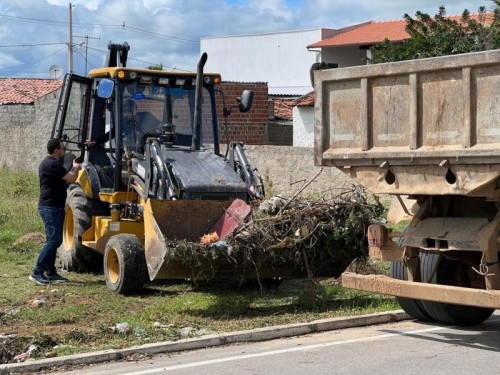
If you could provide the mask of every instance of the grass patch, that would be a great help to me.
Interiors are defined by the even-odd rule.
[[[10,363],[14,356],[28,350],[30,345],[37,345],[38,349],[32,357],[39,358],[72,354],[95,350],[109,349],[216,333],[293,323],[399,309],[394,298],[344,289],[331,279],[313,282],[306,280],[289,280],[278,287],[262,289],[258,285],[234,280],[192,283],[188,281],[156,281],[146,285],[143,293],[126,297],[115,294],[106,288],[103,275],[71,273],[65,273],[71,283],[41,287],[27,280],[43,241],[43,226],[37,212],[38,183],[35,175],[10,171],[0,167],[0,187],[5,193],[0,203],[0,333],[16,335],[6,340],[0,352],[0,363]]]

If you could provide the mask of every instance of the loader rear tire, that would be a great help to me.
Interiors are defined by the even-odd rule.
[[[403,297],[395,297],[397,302],[404,311],[409,315],[417,319],[424,321],[432,321],[434,320],[426,311],[422,304],[422,301],[415,299]],[[404,280],[408,279],[407,275],[407,271],[406,267],[402,261],[395,261],[390,263],[390,276],[395,279]]]
[[[451,260],[432,253],[420,252],[421,262],[422,281],[436,284],[445,285],[467,287],[472,287],[470,276],[474,271],[471,270],[471,266],[461,261]],[[467,306],[431,301],[420,301],[426,312],[436,321],[446,324],[464,326],[480,324],[487,319],[493,314],[494,309],[471,306]]]
[[[118,234],[110,238],[106,245],[104,257],[104,273],[107,287],[111,290],[120,294],[130,294],[141,290],[146,280],[146,263],[144,250],[142,245],[138,238],[132,234]]]
[[[91,227],[92,221],[92,215],[100,214],[98,210],[103,210],[103,207],[97,207],[98,203],[91,201],[85,194],[79,185],[74,184],[69,187],[66,201],[65,212],[65,218],[63,228],[63,241],[61,245],[58,249],[58,256],[63,268],[69,271],[82,272],[99,272],[102,268],[102,255],[97,253],[90,248],[82,244],[82,234]]]

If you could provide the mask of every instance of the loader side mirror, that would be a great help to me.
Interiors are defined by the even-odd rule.
[[[109,99],[111,96],[113,92],[114,87],[114,83],[112,80],[108,79],[102,79],[99,84],[97,90],[97,96],[104,99]]]
[[[248,112],[251,108],[253,101],[254,92],[251,90],[244,90],[241,96],[242,97],[236,98],[239,103],[239,111],[242,113]]]

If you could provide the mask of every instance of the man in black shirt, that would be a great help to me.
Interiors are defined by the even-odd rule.
[[[67,279],[58,274],[55,267],[56,256],[58,247],[61,245],[63,237],[63,227],[65,212],[65,205],[67,184],[75,182],[78,176],[78,172],[81,168],[80,164],[74,161],[71,171],[67,171],[63,165],[63,160],[65,153],[65,147],[63,141],[56,139],[51,139],[47,144],[47,150],[48,154],[42,161],[39,166],[40,197],[39,199],[38,210],[45,227],[46,241],[41,250],[37,259],[36,265],[29,279],[40,285],[48,285],[52,282],[65,282]]]

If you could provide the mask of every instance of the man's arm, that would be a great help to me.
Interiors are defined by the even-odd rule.
[[[73,161],[73,166],[71,170],[63,176],[63,180],[69,183],[74,183],[77,179],[79,170],[81,169],[81,165],[74,160]]]
[[[90,147],[94,147],[96,145],[101,145],[108,141],[110,136],[110,130],[103,135],[94,140],[89,140],[85,142],[86,145]],[[112,130],[111,132],[112,138],[114,134],[114,130]]]

